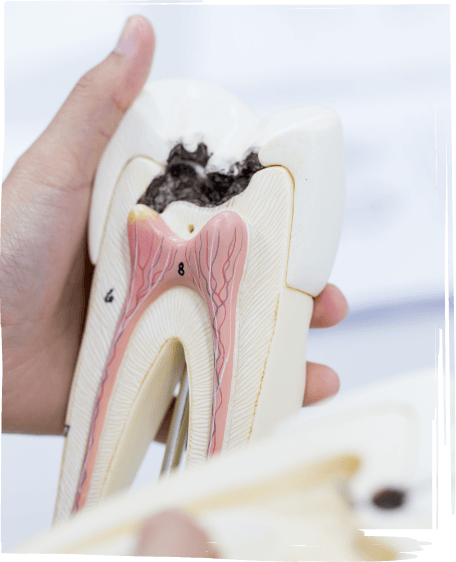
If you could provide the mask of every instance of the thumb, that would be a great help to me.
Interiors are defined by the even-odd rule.
[[[140,532],[136,554],[138,556],[190,557],[195,558],[219,558],[219,555],[203,529],[199,527],[192,517],[179,509],[168,509],[153,516],[145,521]]]
[[[41,169],[45,166],[47,175],[52,177],[57,186],[79,187],[91,185],[100,157],[126,111],[140,92],[146,82],[151,66],[155,44],[154,32],[148,20],[141,16],[131,16],[127,21],[114,51],[110,53],[106,59],[81,78],[47,129],[29,150],[29,155]]]

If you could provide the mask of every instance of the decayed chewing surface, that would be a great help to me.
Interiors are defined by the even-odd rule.
[[[203,463],[208,454],[236,449],[253,439],[266,435],[278,421],[300,408],[305,382],[305,342],[313,305],[312,298],[325,286],[337,244],[343,196],[343,158],[339,122],[331,110],[302,108],[301,125],[290,115],[260,123],[238,100],[206,84],[164,80],[143,93],[123,121],[101,161],[94,191],[89,237],[92,259],[97,262],[86,328],[74,380],[66,424],[71,427],[66,440],[55,518],[61,520],[85,505],[94,505],[105,495],[130,484],[149,444],[157,430],[186,362],[190,386],[190,417],[187,464]],[[211,152],[204,175],[218,168],[226,173],[233,161],[242,160],[253,146],[259,147],[259,164],[267,167],[254,174],[245,190],[217,207],[200,207],[185,201],[171,202],[160,215],[141,204],[134,206],[155,179],[163,175],[169,154],[163,148],[181,142],[192,152],[202,140]],[[209,122],[205,115],[224,116],[230,107],[230,120]],[[170,112],[170,103],[179,99],[180,111]],[[296,262],[296,255],[309,264],[313,271]],[[317,222],[312,214],[322,209],[324,216]],[[321,248],[329,237],[331,243],[323,255]],[[277,167],[279,157],[289,165]]]
[[[163,212],[169,203],[179,200],[184,200],[205,207],[212,207],[223,204],[246,189],[254,173],[264,168],[259,161],[258,156],[254,151],[250,151],[242,162],[235,162],[226,173],[218,171],[206,171],[206,167],[211,156],[205,144],[200,142],[195,151],[189,151],[180,143],[173,147],[168,157],[166,167],[163,174],[154,178],[139,201],[159,212]]]

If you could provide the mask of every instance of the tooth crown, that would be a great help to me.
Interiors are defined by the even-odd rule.
[[[125,165],[134,157],[143,156],[150,158],[159,165],[164,166],[171,148],[180,139],[188,149],[194,150],[199,142],[205,142],[213,153],[210,163],[214,166],[220,167],[239,159],[248,147],[242,137],[256,128],[260,120],[249,107],[227,92],[211,84],[196,81],[176,80],[159,80],[147,85],[124,117],[119,127],[107,147],[99,164],[93,192],[89,229],[89,246],[90,254],[93,264],[97,261],[108,210],[104,202],[111,198],[112,192]]]
[[[209,161],[209,167],[222,168],[239,159],[251,147],[259,150],[260,162],[265,166],[279,165],[288,169],[295,183],[293,220],[287,278],[287,285],[316,297],[321,292],[327,282],[334,261],[341,230],[344,200],[345,176],[342,131],[339,118],[333,110],[319,106],[306,106],[280,112],[261,120],[241,101],[218,87],[203,82],[179,80],[160,80],[147,85],[124,118],[101,160],[94,187],[89,229],[89,245],[92,262],[96,263],[107,214],[105,199],[109,199],[124,164],[137,155],[147,156],[163,167],[171,147],[179,140],[193,150],[199,142],[205,142],[213,154]]]

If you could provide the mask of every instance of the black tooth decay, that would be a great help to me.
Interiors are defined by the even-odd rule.
[[[197,149],[193,152],[186,150],[182,143],[178,143],[171,151],[168,157],[165,172],[154,179],[138,202],[146,205],[154,209],[159,213],[163,212],[167,205],[174,201],[184,200],[203,207],[211,207],[223,204],[246,189],[254,173],[263,169],[256,152],[250,151],[243,161],[234,163],[226,173],[216,171],[206,172],[206,167],[210,157],[207,147],[204,143],[199,143]]]

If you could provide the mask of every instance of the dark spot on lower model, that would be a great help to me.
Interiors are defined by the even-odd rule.
[[[143,195],[138,202],[146,205],[161,213],[170,202],[184,200],[203,207],[212,207],[220,205],[244,191],[248,186],[253,175],[264,167],[260,164],[257,153],[252,150],[246,156],[243,161],[232,164],[227,172],[212,171],[206,172],[206,167],[210,157],[207,147],[204,143],[199,143],[197,149],[193,152],[186,150],[182,143],[178,143],[171,151],[168,157],[165,171],[162,175],[155,177]]]
[[[385,489],[378,492],[372,499],[373,504],[381,509],[388,510],[396,509],[400,507],[405,503],[406,499],[406,493],[404,490],[396,489]]]

